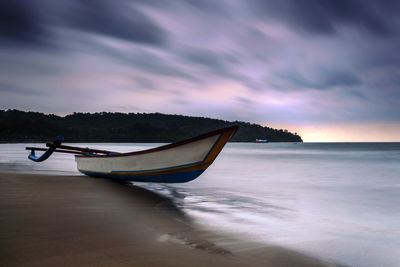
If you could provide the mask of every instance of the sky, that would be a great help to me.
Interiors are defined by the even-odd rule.
[[[334,141],[400,141],[400,1],[394,0],[217,0],[93,0],[89,1],[69,0],[0,0],[0,109],[16,109],[64,115],[74,112],[156,112],[246,121],[298,133],[307,142]]]

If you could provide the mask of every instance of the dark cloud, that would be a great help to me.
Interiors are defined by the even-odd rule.
[[[33,91],[30,89],[23,88],[19,86],[17,86],[13,84],[2,82],[0,82],[0,93],[18,94],[21,95],[31,95],[35,96],[38,95],[42,95],[42,93],[41,92]]]
[[[222,3],[222,1],[206,0],[188,0],[184,1],[180,1],[183,3],[186,3],[198,9],[205,10],[203,11],[211,12],[222,13],[224,9],[226,9]]]
[[[90,32],[138,43],[150,45],[163,45],[167,43],[168,36],[165,31],[144,14],[135,8],[134,2],[122,0],[113,2],[101,0],[86,1],[80,0],[73,0],[65,2],[30,1],[18,0],[13,1],[0,1],[0,40],[7,41],[30,44],[54,45],[51,39],[57,38],[58,31],[52,34],[53,27],[70,28],[86,32]]]
[[[235,100],[243,104],[248,105],[254,104],[254,100],[253,102],[251,99],[244,97],[235,97]]]
[[[235,76],[230,69],[230,65],[238,63],[235,57],[227,55],[223,53],[218,53],[211,50],[199,48],[190,47],[182,51],[176,51],[187,64],[193,65],[202,66],[209,70],[213,74],[218,76],[219,75],[224,77],[228,77],[235,78]]]
[[[369,99],[368,96],[361,92],[357,90],[351,89],[353,90],[346,90],[346,94],[350,95],[348,96],[353,96],[362,100],[367,100]]]
[[[109,47],[103,47],[101,48],[97,48],[99,52],[105,52],[103,55],[111,57],[129,66],[154,74],[163,76],[176,77],[182,78],[188,80],[195,82],[199,82],[199,80],[193,75],[181,68],[176,63],[172,63],[165,59],[155,54],[141,50],[137,52],[130,53],[126,53],[113,49]]]
[[[400,53],[397,51],[400,51],[400,33],[396,39],[388,42],[382,42],[381,40],[375,44],[367,43],[357,43],[357,46],[359,46],[361,52],[357,59],[357,66],[359,69],[374,68],[374,69],[381,68],[392,68],[397,69],[400,65]],[[364,49],[365,46],[370,46],[366,49]]]
[[[40,16],[33,11],[28,4],[24,1],[14,0],[16,1],[0,1],[0,40],[4,41],[22,43],[30,43],[28,44],[43,43],[43,36],[46,36],[48,34],[44,28],[43,29],[42,22]]]
[[[223,68],[222,66],[223,64],[219,58],[217,54],[209,50],[204,49],[192,48],[182,53],[184,58],[192,63],[202,65],[208,67],[215,68],[219,68],[217,69]]]
[[[372,33],[380,35],[393,35],[399,32],[399,25],[398,16],[400,9],[400,2],[393,0],[380,1],[378,0],[309,0],[300,1],[294,0],[274,0],[266,1],[260,0],[255,2],[251,6],[253,11],[264,16],[267,20],[269,17],[286,22],[292,27],[303,29],[314,33],[325,34],[334,34],[341,26],[352,26],[358,29],[366,30]]]
[[[329,88],[338,86],[349,87],[361,84],[362,81],[354,74],[348,72],[340,71],[336,71],[329,73],[328,71],[325,76],[321,82],[319,87],[322,88]]]
[[[302,89],[306,88],[311,89],[326,90],[338,87],[350,87],[362,84],[362,80],[358,76],[353,73],[340,70],[326,70],[320,71],[318,75],[314,75],[316,78],[309,78],[299,72],[295,71],[287,71],[279,75],[287,81],[290,81],[294,87],[298,89]]]
[[[133,79],[136,85],[137,85],[139,89],[144,90],[156,90],[157,88],[155,84],[150,80],[142,77],[136,77]]]
[[[106,1],[100,1],[75,1],[68,12],[66,18],[67,24],[80,30],[98,33],[104,35],[140,43],[157,45],[161,45],[165,43],[167,39],[167,34],[149,18],[139,11],[132,5],[135,2],[125,1],[114,2]]]
[[[184,10],[190,10],[193,12],[200,12],[209,14],[214,15],[229,14],[229,9],[227,9],[225,4],[221,1],[209,0],[171,0],[167,1],[163,0],[135,0],[139,3],[153,8],[156,7],[165,10],[175,10],[179,9]]]

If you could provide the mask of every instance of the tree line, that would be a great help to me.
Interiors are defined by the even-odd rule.
[[[44,142],[52,140],[58,135],[63,135],[66,142],[91,142],[95,143],[108,142],[158,142],[165,143],[174,142],[224,127],[239,125],[239,130],[230,141],[236,142],[253,142],[257,139],[266,139],[270,142],[302,142],[301,137],[286,130],[272,128],[240,121],[227,121],[202,117],[195,117],[179,115],[170,115],[158,113],[119,113],[115,112],[83,113],[74,113],[63,117],[58,115],[22,111],[14,110],[0,110],[0,142]]]

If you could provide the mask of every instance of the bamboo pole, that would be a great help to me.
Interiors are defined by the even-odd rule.
[[[68,150],[60,149],[56,149],[54,152],[64,153],[77,154],[85,155],[86,153],[78,151]],[[29,150],[46,151],[49,149],[47,148],[43,148],[31,147],[27,147],[24,149]]]
[[[76,150],[84,152],[93,153],[97,153],[108,154],[112,153],[119,154],[118,152],[114,152],[105,150],[100,150],[88,148],[76,147],[74,146],[58,145],[57,148],[73,150]],[[51,143],[47,143],[46,146],[48,147],[52,147],[55,145]]]

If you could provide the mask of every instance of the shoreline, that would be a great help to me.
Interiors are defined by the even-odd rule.
[[[31,174],[0,173],[0,262],[6,266],[85,266],[89,265],[104,266],[286,266],[336,266],[336,265],[289,250],[271,245],[256,245],[232,251],[227,247],[219,246],[209,241],[210,234],[224,240],[231,240],[226,236],[197,228],[188,222],[183,213],[167,198],[140,187],[124,185],[111,180],[91,178],[83,176],[70,176]]]

